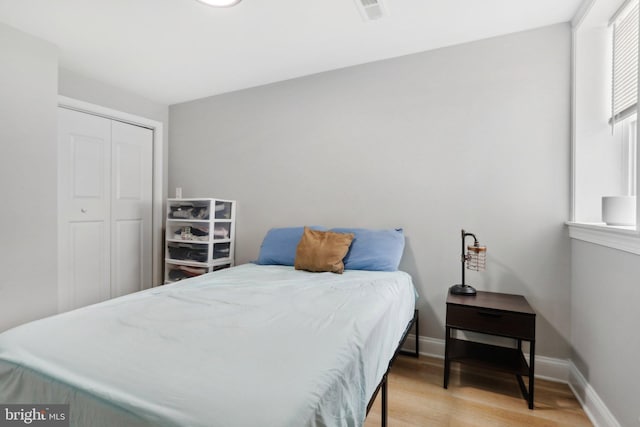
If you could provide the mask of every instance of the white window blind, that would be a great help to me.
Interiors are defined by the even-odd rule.
[[[636,112],[638,88],[638,45],[639,23],[639,0],[632,0],[626,2],[612,19],[613,25],[613,40],[612,105],[612,123],[618,122]]]

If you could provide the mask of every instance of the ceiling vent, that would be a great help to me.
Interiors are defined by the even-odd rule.
[[[382,0],[354,0],[361,15],[364,21],[369,21],[376,20],[382,18],[385,14],[385,9]]]

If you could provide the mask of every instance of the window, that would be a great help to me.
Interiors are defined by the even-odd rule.
[[[626,1],[611,19],[612,35],[612,69],[611,122],[614,134],[618,133],[621,156],[621,172],[622,186],[621,195],[636,196],[636,156],[637,122],[638,82],[638,44],[639,22],[639,0]]]
[[[611,103],[612,113],[611,119],[613,124],[635,113],[637,104],[638,84],[638,0],[633,0],[625,3],[621,9],[611,19],[612,35],[612,99]]]
[[[638,184],[637,167],[637,132],[639,0],[595,0],[573,20],[573,91],[572,200],[572,220],[569,224],[571,237],[587,240],[640,254],[640,237],[637,226],[611,227],[602,222],[602,198],[608,196],[635,196]],[[584,237],[584,230],[595,230],[592,234],[598,236],[599,242]],[[616,238],[623,236],[624,244],[617,245]]]

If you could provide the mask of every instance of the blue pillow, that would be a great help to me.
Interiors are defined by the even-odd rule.
[[[273,228],[269,230],[265,236],[261,246],[259,256],[255,263],[261,265],[279,265],[294,266],[297,246],[304,232],[304,226],[296,227]],[[311,229],[324,231],[328,228],[317,226],[310,226]]]
[[[397,271],[403,253],[405,241],[402,229],[375,230],[360,228],[334,228],[329,231],[345,233],[354,233],[355,237],[347,254],[343,260],[346,269],[357,270],[386,271]]]

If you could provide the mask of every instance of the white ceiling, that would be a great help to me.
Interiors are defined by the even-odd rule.
[[[582,0],[384,0],[388,15],[378,21],[364,22],[353,0],[243,0],[233,8],[213,8],[193,0],[0,0],[0,21],[59,46],[61,67],[134,92],[161,103],[171,104],[330,70],[548,25],[571,20]]]

